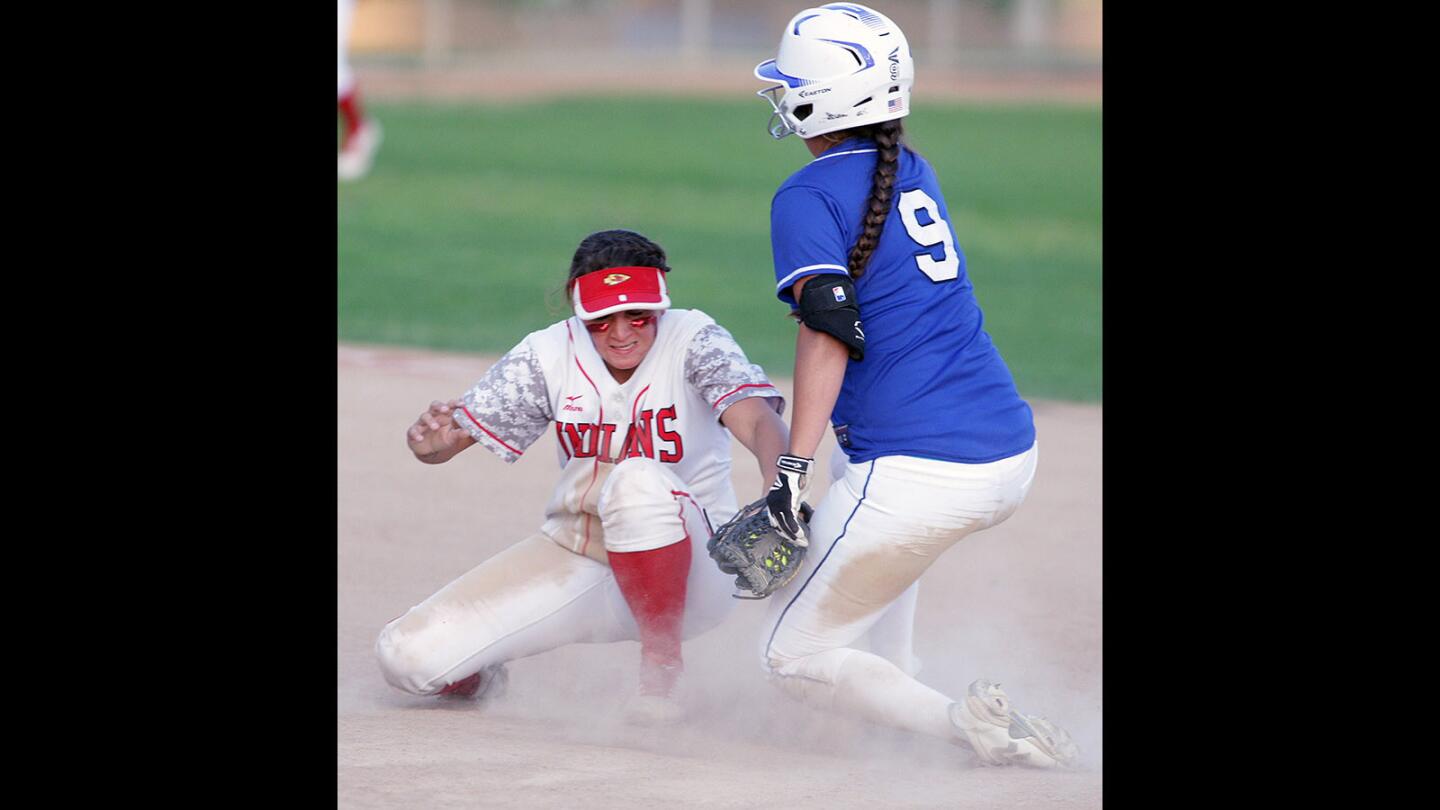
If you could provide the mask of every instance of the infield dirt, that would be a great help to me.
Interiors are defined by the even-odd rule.
[[[514,466],[476,450],[438,467],[421,464],[408,452],[402,433],[430,401],[459,395],[493,362],[494,358],[341,345],[338,350],[337,787],[340,807],[728,808],[797,807],[1097,808],[1102,798],[1101,518],[1102,414],[1100,406],[1034,401],[1041,453],[1036,481],[1027,502],[1003,525],[971,536],[945,554],[922,578],[916,622],[916,652],[924,663],[919,679],[953,696],[980,675],[1001,682],[1022,711],[1045,715],[1070,730],[1083,752],[1083,769],[1068,774],[978,767],[954,745],[834,717],[791,702],[763,681],[756,638],[765,603],[740,602],[724,625],[686,644],[688,722],[671,730],[639,730],[620,723],[620,708],[636,682],[638,644],[578,645],[510,663],[510,690],[498,700],[478,705],[411,697],[387,686],[374,663],[373,642],[383,625],[460,574],[537,529],[557,472],[553,437],[545,436]],[[759,495],[760,472],[737,442],[733,478],[741,502]],[[819,452],[823,460],[833,448],[833,438]],[[774,380],[788,395],[790,380]]]

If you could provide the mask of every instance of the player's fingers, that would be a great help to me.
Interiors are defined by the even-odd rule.
[[[808,547],[808,540],[801,525],[795,519],[794,514],[788,511],[782,514],[783,524],[783,533],[796,545],[802,547]]]
[[[778,514],[771,511],[769,515],[769,521],[773,527],[780,535],[788,540],[794,541],[796,532],[786,519],[786,515],[782,512]]]

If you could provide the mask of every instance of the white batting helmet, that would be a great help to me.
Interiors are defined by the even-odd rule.
[[[782,37],[776,58],[761,63],[755,70],[756,77],[781,83],[757,92],[775,108],[768,127],[772,136],[778,139],[794,132],[806,139],[833,131],[900,118],[909,113],[909,99],[914,77],[914,64],[905,35],[889,18],[865,6],[852,3],[833,3],[803,10],[790,20]]]

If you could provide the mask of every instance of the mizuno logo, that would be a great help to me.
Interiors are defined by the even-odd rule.
[[[566,399],[571,402],[580,399],[584,395],[578,395],[574,396],[567,396]]]

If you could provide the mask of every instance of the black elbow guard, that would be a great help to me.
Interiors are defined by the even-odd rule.
[[[865,341],[853,283],[847,276],[825,275],[816,277],[805,285],[801,292],[799,313],[801,322],[812,329],[826,333],[846,344],[851,360],[863,360]]]

